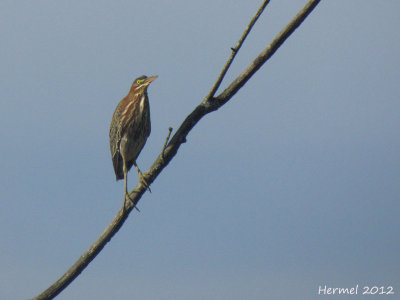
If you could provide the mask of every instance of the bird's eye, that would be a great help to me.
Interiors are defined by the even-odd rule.
[[[135,82],[139,85],[142,83],[143,83],[144,79],[140,79]]]

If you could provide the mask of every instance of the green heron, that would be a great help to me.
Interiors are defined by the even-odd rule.
[[[149,187],[142,173],[137,165],[136,160],[145,144],[147,139],[150,134],[151,130],[150,112],[149,103],[147,92],[147,86],[159,76],[146,77],[148,76],[142,76],[135,79],[127,96],[120,101],[116,108],[112,118],[109,134],[112,159],[114,169],[117,180],[124,179],[124,208],[125,202],[129,197],[127,189],[127,174],[133,164],[139,175],[140,181],[147,187]]]

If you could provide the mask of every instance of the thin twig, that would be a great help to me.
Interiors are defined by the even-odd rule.
[[[167,146],[168,142],[170,138],[170,136],[172,132],[173,129],[174,128],[170,127],[168,129],[168,134],[165,140],[165,142],[161,153],[163,160],[164,158],[164,156],[165,150]]]
[[[235,57],[245,40],[252,28],[263,11],[270,1],[271,0],[265,0],[260,7],[250,22],[239,40],[236,45],[236,46],[231,48],[232,51],[231,54],[223,68],[219,76],[209,93],[206,97],[206,99],[211,99],[215,94],[223,80],[229,68]]]
[[[169,163],[173,159],[182,143],[186,142],[186,137],[191,130],[203,116],[217,109],[230,100],[233,96],[247,81],[275,52],[292,33],[300,25],[321,0],[310,0],[304,7],[293,19],[276,37],[267,48],[263,50],[260,54],[221,94],[216,97],[214,101],[208,96],[189,114],[171,139],[168,145],[156,159],[150,169],[147,173],[150,184],[156,178]],[[65,273],[60,278],[34,299],[51,299],[55,297],[73,281],[101,251],[122,226],[133,208],[140,200],[146,190],[145,186],[139,183],[129,194],[130,198],[134,201],[127,203],[126,207],[121,209],[99,237]],[[219,84],[215,84],[215,91]]]

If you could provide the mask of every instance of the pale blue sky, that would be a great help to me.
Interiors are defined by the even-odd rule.
[[[176,157],[152,185],[153,194],[145,194],[139,205],[141,212],[133,212],[121,230],[84,272],[56,299],[317,299],[318,286],[347,287],[362,285],[394,286],[397,296],[400,291],[400,204],[400,83],[400,5],[398,1],[337,0],[322,2],[273,57],[225,107],[203,119],[190,134]],[[122,205],[123,183],[115,181],[108,145],[108,129],[115,106],[126,95],[134,78],[143,74],[160,76],[149,88],[153,131],[137,163],[146,171],[161,150],[169,126],[177,128],[184,118],[206,95],[234,45],[262,1],[243,1],[4,1],[0,2],[0,136],[2,143],[0,150],[0,299],[26,299],[39,293],[62,274],[101,233]],[[284,0],[271,2],[245,43],[223,84],[229,83],[255,57],[307,1]],[[129,178],[129,186],[134,187],[138,177],[133,169]]]

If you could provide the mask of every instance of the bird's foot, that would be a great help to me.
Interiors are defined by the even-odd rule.
[[[148,177],[149,177],[148,173],[144,173],[144,174],[140,172],[139,175],[139,179],[140,181],[149,191],[151,193],[150,185],[148,183]]]

